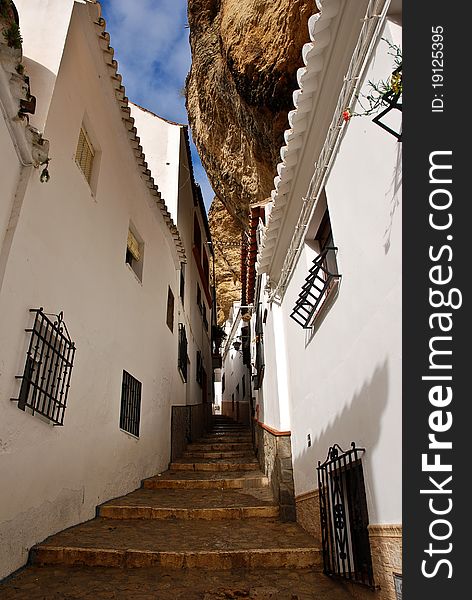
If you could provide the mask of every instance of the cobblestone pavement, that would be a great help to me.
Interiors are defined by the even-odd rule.
[[[313,538],[296,523],[283,523],[278,518],[278,507],[272,498],[267,478],[259,470],[252,450],[246,446],[250,435],[239,426],[219,420],[213,432],[186,450],[191,453],[212,454],[216,438],[220,458],[200,456],[182,459],[171,465],[169,471],[145,480],[141,489],[100,505],[97,518],[62,531],[31,549],[29,566],[0,584],[0,600],[118,599],[127,600],[344,600],[351,598],[344,589],[321,574],[320,550],[315,546]],[[234,443],[246,445],[238,448],[238,457],[228,457],[228,452],[235,452]],[[247,472],[242,465],[252,465]]]

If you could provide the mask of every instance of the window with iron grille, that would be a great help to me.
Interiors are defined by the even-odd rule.
[[[89,184],[91,183],[92,174],[95,154],[95,150],[83,125],[80,129],[76,151],[75,160]]]
[[[265,368],[264,356],[263,333],[263,324],[264,322],[262,312],[262,305],[259,301],[256,314],[255,331],[255,340],[256,344],[255,351],[255,361],[256,373],[254,379],[254,389],[261,389]]]
[[[127,371],[123,370],[121,401],[120,418],[120,427],[119,428],[139,438],[141,404],[141,390],[142,386],[141,382],[128,373]]]
[[[61,312],[57,315],[48,315],[43,312],[43,308],[29,310],[36,315],[32,328],[24,330],[31,334],[26,359],[23,375],[16,377],[21,380],[21,384],[18,398],[11,400],[18,402],[18,408],[31,413],[41,415],[55,425],[63,425],[65,411],[75,353],[75,344],[71,340]]]
[[[170,287],[168,287],[167,310],[166,319],[166,323],[170,330],[173,332],[174,319],[174,296]]]
[[[340,577],[352,582],[373,586],[373,573],[368,528],[369,523],[364,479],[361,456],[366,449],[358,448],[353,441],[350,450],[344,451],[336,444],[329,449],[327,458],[322,465],[320,461],[317,466],[324,571],[327,575]]]
[[[184,381],[187,382],[187,375],[188,355],[187,351],[188,345],[185,327],[182,323],[179,323],[179,337],[178,360],[178,368]]]
[[[319,312],[334,286],[341,276],[338,272],[336,257],[337,249],[334,245],[328,209],[326,209],[315,238],[318,254],[313,262],[290,317],[305,329],[311,328],[315,317]]]

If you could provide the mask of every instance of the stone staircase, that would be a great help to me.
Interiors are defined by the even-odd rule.
[[[304,600],[308,599],[343,600],[347,593],[321,574],[321,556],[313,538],[297,524],[281,522],[278,517],[279,510],[271,494],[267,479],[260,470],[253,451],[249,430],[223,417],[217,417],[211,432],[197,443],[189,444],[184,456],[170,464],[169,470],[143,481],[141,488],[127,495],[105,503],[98,508],[96,518],[56,534],[31,549],[29,567],[0,586],[1,599],[92,598],[138,599],[142,598],[218,600],[237,598]]]

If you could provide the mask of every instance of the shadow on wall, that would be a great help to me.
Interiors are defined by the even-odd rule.
[[[391,185],[385,195],[387,198],[391,193],[390,204],[390,221],[384,233],[385,240],[384,249],[385,254],[389,253],[391,242],[391,235],[393,227],[395,214],[400,202],[399,194],[402,188],[402,143],[398,143],[397,146],[396,159],[392,177]]]
[[[355,440],[357,447],[364,447],[366,451],[363,457],[363,465],[368,503],[370,521],[374,524],[377,512],[377,505],[375,495],[371,485],[372,477],[372,466],[371,462],[372,452],[379,440],[382,414],[386,408],[389,388],[389,375],[388,364],[386,360],[382,365],[377,367],[371,377],[353,397],[350,401],[328,426],[314,437],[311,448],[307,448],[299,455],[293,457],[294,473],[301,472],[309,475],[313,482],[312,489],[317,489],[317,472],[318,460],[322,463],[326,460],[329,448],[336,443],[340,445],[343,450],[348,450],[351,442]],[[392,457],[396,449],[392,448]],[[399,445],[401,440],[399,431]]]

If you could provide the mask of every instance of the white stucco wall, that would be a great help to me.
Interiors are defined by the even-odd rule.
[[[10,217],[13,200],[18,184],[20,172],[20,164],[19,159],[14,147],[12,138],[6,125],[4,117],[0,110],[0,156],[2,157],[0,161],[0,227],[0,253],[1,253],[6,231]],[[0,290],[1,288],[1,270],[0,272]]]
[[[44,129],[54,88],[55,82],[59,69],[74,4],[85,3],[85,0],[15,0],[15,5],[19,13],[20,29],[23,40],[23,48],[24,62],[33,83],[31,93],[41,99],[36,112],[30,119],[30,123],[41,131]]]
[[[54,532],[94,516],[96,504],[139,487],[141,479],[167,468],[170,454],[170,405],[183,386],[177,371],[177,325],[172,333],[166,325],[167,288],[169,284],[178,295],[178,265],[170,248],[163,219],[137,169],[94,30],[85,5],[76,5],[44,132],[51,145],[50,183],[41,185],[38,177],[32,177],[25,195],[22,212],[13,241],[0,298],[0,400],[3,408],[0,423],[0,480],[4,491],[0,508],[0,578],[24,564],[30,547]],[[64,311],[64,318],[77,350],[63,427],[55,427],[18,409],[10,399],[18,397],[19,383],[14,376],[22,374],[28,337],[24,330],[32,323],[29,309],[43,306],[46,312]],[[119,429],[121,386],[123,368],[142,382],[140,438],[136,439]],[[94,194],[74,161],[80,125],[84,117],[99,153],[99,173]],[[130,220],[145,243],[142,284],[125,261],[126,242]]]
[[[286,337],[287,363],[295,486],[297,495],[316,489],[316,462],[325,460],[329,447],[336,443],[347,449],[352,440],[366,449],[364,461],[370,523],[401,523],[401,191],[401,146],[395,138],[375,125],[368,116],[351,120],[325,187],[335,245],[339,248],[337,259],[342,279],[338,297],[312,337],[289,317],[311,265],[312,251],[304,248],[282,303],[283,331]],[[267,377],[268,369],[274,370],[278,365],[276,353],[282,339],[275,313],[279,308],[274,304],[268,318],[265,335],[266,373],[264,392],[264,420],[276,422],[270,386],[277,387],[280,407],[280,371],[276,379]],[[388,56],[386,44],[381,40],[365,77],[366,81],[383,79],[391,72],[392,57]],[[304,168],[312,169],[312,162],[307,159]],[[312,441],[311,448],[306,444],[309,433]],[[384,34],[391,37],[390,25]],[[315,126],[309,135],[317,135]]]
[[[177,206],[179,195],[179,169],[180,159],[179,155],[181,139],[181,125],[173,124],[145,109],[130,102],[131,115],[135,120],[135,126],[139,132],[141,143],[143,147],[149,167],[158,185],[159,189],[173,220],[177,222],[178,213]]]

